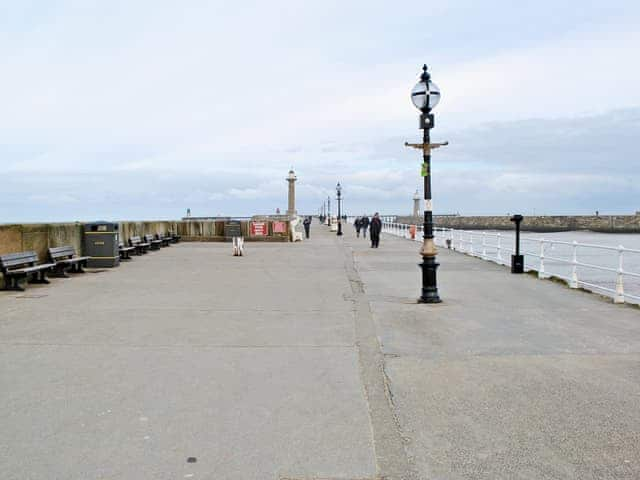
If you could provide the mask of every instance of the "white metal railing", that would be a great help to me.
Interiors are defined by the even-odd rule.
[[[616,304],[626,302],[640,304],[640,250],[616,246],[611,246],[528,237],[521,235],[521,254],[525,256],[525,270],[536,271],[539,278],[555,277],[564,280],[571,289],[585,287],[611,297]],[[434,239],[437,245],[503,265],[510,265],[511,255],[515,253],[515,235],[490,232],[483,232],[434,227]],[[411,225],[383,221],[382,232],[387,234],[422,242],[422,225],[415,226],[415,235],[411,235]],[[638,271],[625,270],[625,259],[632,259]],[[597,257],[601,264],[588,261],[592,257]],[[601,272],[594,279],[590,272]],[[629,288],[625,288],[625,281]]]

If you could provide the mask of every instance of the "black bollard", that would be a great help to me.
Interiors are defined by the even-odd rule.
[[[520,224],[523,219],[523,215],[514,215],[510,220],[515,223],[516,230],[515,249],[515,255],[512,255],[511,260],[511,273],[519,274],[524,272],[524,256],[520,254]]]

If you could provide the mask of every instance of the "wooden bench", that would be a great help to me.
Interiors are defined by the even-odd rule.
[[[123,244],[124,243],[119,243],[119,255],[121,260],[131,260],[131,252],[135,252],[136,248],[132,246],[128,247]]]
[[[58,247],[52,247],[48,249],[49,260],[54,264],[52,275],[59,277],[68,277],[67,272],[70,268],[71,273],[84,273],[83,267],[86,267],[87,261],[90,257],[86,256],[82,257],[78,257],[73,246],[62,246]]]
[[[168,236],[171,237],[172,243],[176,243],[180,242],[181,238],[181,236],[176,233],[172,232],[168,232]]]
[[[145,242],[149,243],[151,246],[151,250],[158,250],[160,249],[162,245],[162,241],[160,240],[156,240],[153,235],[147,233],[144,237]]]
[[[162,234],[156,234],[156,239],[161,241],[162,242],[161,245],[163,247],[167,247],[171,245],[172,239],[170,236],[160,235]]]
[[[4,280],[4,290],[11,290],[24,291],[24,287],[21,285],[21,281],[27,279],[29,283],[50,283],[46,276],[47,272],[56,265],[52,263],[38,265],[38,255],[33,251],[22,252],[0,255],[0,270],[3,274]]]
[[[129,238],[129,245],[135,248],[135,254],[137,255],[146,254],[151,246],[151,243],[143,242],[139,236],[133,236]]]

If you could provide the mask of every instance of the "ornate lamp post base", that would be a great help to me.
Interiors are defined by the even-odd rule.
[[[436,272],[439,265],[434,256],[424,256],[422,264],[419,264],[422,270],[422,284],[421,295],[417,303],[441,303],[442,301],[439,296],[436,281]]]

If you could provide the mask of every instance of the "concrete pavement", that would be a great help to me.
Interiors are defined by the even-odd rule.
[[[314,222],[311,240],[300,244],[247,244],[247,257],[232,257],[230,244],[184,243],[135,259],[122,267],[53,281],[51,285],[30,287],[25,293],[0,292],[0,466],[6,479],[127,479],[131,478],[282,479],[531,479],[640,478],[640,311],[526,276],[515,277],[497,265],[451,252],[441,252],[440,284],[444,304],[429,306],[414,303],[419,290],[418,244],[384,235],[377,251],[347,228],[341,240]]]
[[[329,235],[307,244],[248,244],[245,258],[232,257],[230,244],[183,243],[138,258],[117,268],[55,281],[46,286],[32,286],[23,294],[0,292],[0,462],[3,479],[179,479],[374,478],[376,466],[368,405],[361,381],[354,327],[354,310],[350,283],[345,275],[343,255]]]
[[[505,267],[450,251],[440,251],[439,285],[443,304],[426,306],[414,303],[419,293],[419,244],[383,234],[380,248],[372,251],[362,239],[347,238],[374,317],[385,360],[385,369],[393,405],[411,462],[422,479],[640,479],[640,309],[612,304],[599,297],[526,275],[512,276]]]

